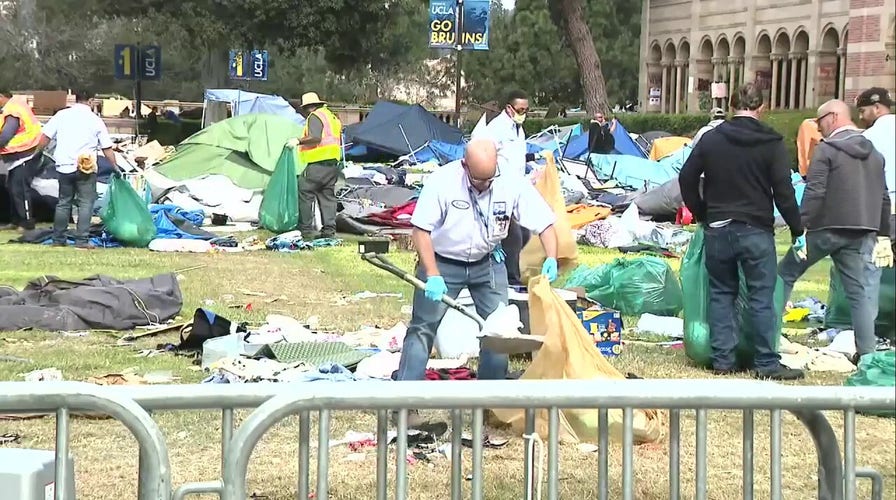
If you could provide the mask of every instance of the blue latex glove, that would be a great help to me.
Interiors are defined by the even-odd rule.
[[[556,258],[547,258],[544,262],[542,267],[541,274],[546,275],[551,283],[556,280],[558,276],[558,264]]]
[[[426,297],[431,300],[437,302],[441,301],[442,296],[448,292],[444,279],[440,276],[433,276],[428,278],[425,284],[424,292]]]
[[[801,260],[806,260],[807,256],[806,249],[806,237],[804,232],[804,234],[796,238],[792,246],[795,255]]]
[[[501,246],[499,246],[494,249],[492,253],[494,258],[497,263],[503,263],[506,259],[506,253]]]

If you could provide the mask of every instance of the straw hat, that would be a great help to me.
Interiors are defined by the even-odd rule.
[[[301,102],[301,107],[305,108],[304,107],[312,105],[322,104],[326,104],[326,102],[320,99],[317,93],[313,92],[309,92],[302,95]]]

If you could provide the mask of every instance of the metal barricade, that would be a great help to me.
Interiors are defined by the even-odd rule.
[[[707,499],[707,410],[743,410],[743,498],[753,498],[753,449],[754,411],[770,410],[770,497],[780,500],[782,485],[781,448],[781,413],[790,410],[810,433],[815,444],[819,467],[819,500],[854,499],[857,473],[879,478],[873,471],[855,469],[855,411],[894,408],[896,395],[887,388],[843,388],[787,386],[769,382],[730,380],[628,380],[620,381],[488,381],[459,384],[435,384],[431,382],[380,382],[336,383],[317,382],[311,385],[287,386],[281,394],[261,405],[242,425],[225,448],[221,481],[184,486],[205,492],[219,492],[224,500],[245,499],[248,463],[255,446],[268,429],[290,415],[300,414],[298,498],[308,498],[309,486],[311,412],[319,413],[316,499],[328,498],[328,445],[331,410],[369,410],[377,413],[377,500],[387,499],[387,433],[389,411],[397,409],[398,431],[396,457],[395,499],[407,498],[407,435],[408,409],[451,409],[452,439],[451,499],[460,499],[463,480],[460,462],[462,410],[472,410],[472,498],[481,500],[483,459],[482,436],[485,408],[527,408],[527,435],[533,430],[535,409],[548,408],[548,499],[559,498],[559,426],[561,409],[598,409],[599,421],[599,499],[609,499],[608,459],[609,437],[609,409],[623,409],[623,447],[622,498],[634,499],[634,469],[633,446],[634,408],[669,409],[670,499],[680,499],[680,423],[682,410],[696,410],[696,499]],[[843,411],[845,416],[845,465],[841,458],[837,438],[821,410]],[[534,465],[531,454],[526,450],[524,498],[532,498]]]
[[[69,483],[75,480],[67,475],[67,466],[69,458],[69,421],[71,412],[84,411],[94,411],[108,415],[121,423],[132,433],[139,445],[139,468],[138,499],[143,500],[169,500],[171,496],[171,480],[168,451],[164,437],[154,420],[142,407],[132,400],[109,392],[93,384],[78,382],[44,382],[38,383],[0,382],[0,413],[15,413],[56,412],[55,471],[55,500],[67,500],[65,496]]]

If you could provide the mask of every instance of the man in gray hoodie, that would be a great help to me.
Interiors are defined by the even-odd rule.
[[[778,272],[784,283],[785,295],[788,300],[794,283],[815,263],[828,256],[832,258],[850,305],[857,352],[853,362],[876,349],[874,322],[878,312],[870,292],[877,290],[873,282],[877,275],[875,268],[893,266],[893,255],[889,238],[889,224],[890,200],[884,173],[884,158],[853,123],[849,107],[841,100],[830,100],[818,109],[816,122],[824,139],[815,149],[808,171],[807,183],[801,206],[801,217],[806,230],[804,245],[795,245],[779,263]]]

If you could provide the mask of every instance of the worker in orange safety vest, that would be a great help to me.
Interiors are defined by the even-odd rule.
[[[10,199],[10,224],[2,229],[34,230],[30,191],[30,184],[41,161],[41,155],[37,151],[41,133],[41,125],[28,104],[21,96],[15,97],[10,91],[0,90],[0,173],[5,173],[5,186]]]

